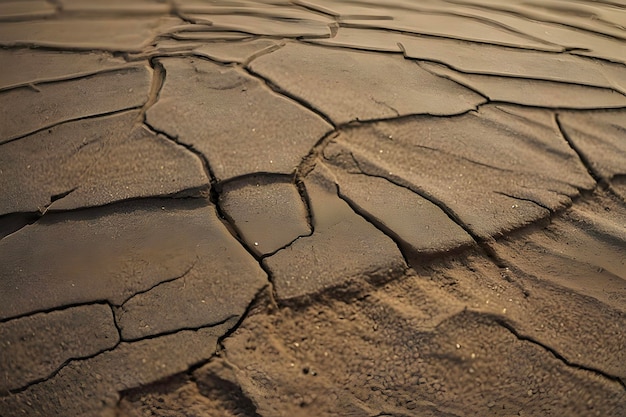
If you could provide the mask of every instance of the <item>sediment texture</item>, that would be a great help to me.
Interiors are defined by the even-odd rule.
[[[0,1],[0,408],[1,416],[282,416],[626,415],[626,5],[619,1],[503,1],[487,0],[375,1],[298,0],[205,2],[199,0],[55,1]]]

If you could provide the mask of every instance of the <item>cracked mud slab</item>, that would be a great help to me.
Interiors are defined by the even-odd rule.
[[[77,79],[29,86],[0,92],[0,109],[3,115],[3,122],[0,128],[0,144],[46,128],[50,128],[63,122],[141,107],[148,99],[151,74],[150,68],[140,65]],[[38,117],[32,117],[33,112]]]
[[[465,112],[484,102],[483,97],[457,84],[432,75],[414,64],[399,57],[329,49],[306,45],[291,43],[276,51],[258,58],[250,64],[251,70],[267,78],[290,95],[300,99],[328,117],[336,124],[343,124],[351,121],[390,118],[413,114],[449,115]],[[327,77],[329,73],[337,74],[333,77]]]
[[[497,252],[510,267],[497,267],[490,258],[473,251],[418,267],[406,276],[380,286],[364,285],[339,297],[329,292],[315,303],[267,311],[262,304],[253,309],[249,318],[226,340],[220,356],[193,372],[192,380],[129,391],[119,405],[121,416],[139,416],[157,409],[175,415],[189,409],[204,410],[196,415],[270,415],[274,416],[351,415],[451,416],[472,415],[583,415],[621,416],[626,410],[624,386],[623,354],[625,321],[623,300],[612,296],[612,301],[579,287],[564,287],[560,277],[574,274],[594,282],[597,278],[580,269],[603,265],[616,259],[615,255],[593,250],[603,239],[586,242],[573,227],[581,213],[593,214],[598,207],[614,209],[621,206],[609,196],[598,195],[580,208],[570,209],[562,221],[519,235],[514,235],[497,246]],[[593,249],[566,261],[554,264],[567,241]],[[621,283],[623,296],[624,264],[611,266]],[[553,246],[538,246],[549,238]],[[602,343],[608,337],[615,342],[609,346]]]
[[[311,147],[331,128],[321,117],[290,100],[273,92],[261,81],[249,75],[244,71],[222,66],[199,59],[163,59],[158,62],[163,65],[166,77],[159,99],[147,112],[147,123],[156,130],[164,133],[182,143],[194,147],[206,157],[214,174],[220,180],[256,172],[291,174]]]
[[[8,416],[360,416],[622,416],[626,414],[626,167],[624,110],[626,106],[626,15],[619,1],[394,0],[382,3],[371,0],[175,1],[0,0],[0,371],[0,416]]]
[[[208,190],[209,180],[204,171],[201,161],[182,147],[138,124],[141,117],[139,111],[130,111],[112,115],[65,123],[9,143],[0,144],[0,164],[4,168],[0,183],[5,196],[0,205],[0,214],[54,210],[65,210],[103,205],[133,198],[174,195],[197,195]]]

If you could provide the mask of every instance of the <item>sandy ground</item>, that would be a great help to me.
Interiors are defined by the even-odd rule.
[[[200,417],[209,416],[626,416],[626,5],[618,1],[532,2],[452,0],[370,2],[366,0],[184,1],[0,0],[0,416]]]

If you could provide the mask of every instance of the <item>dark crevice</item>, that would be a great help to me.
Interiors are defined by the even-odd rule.
[[[513,199],[532,203],[548,211],[548,217],[551,213],[555,212],[552,209],[545,205],[540,202],[534,200],[530,198],[525,198],[516,196],[505,192],[497,191],[492,191],[496,194],[504,196]]]
[[[490,103],[495,106],[503,105],[508,106],[516,106],[522,108],[541,110],[546,111],[546,110],[558,112],[559,111],[564,111],[582,113],[607,111],[626,110],[626,106],[605,107],[585,108],[581,108],[553,106],[548,107],[544,106],[503,101],[501,100],[491,100]]]
[[[78,74],[71,74],[48,79],[43,79],[32,82],[27,82],[19,84],[10,85],[5,87],[0,87],[0,92],[7,92],[15,89],[26,88],[30,89],[36,92],[41,92],[41,90],[38,86],[50,84],[54,84],[83,79],[111,72],[115,72],[130,68],[134,68],[134,66],[128,64],[120,63],[119,66],[114,66],[92,71],[88,71]]]
[[[247,185],[256,178],[261,177],[266,181],[273,183],[283,183],[294,184],[294,173],[266,172],[268,171],[257,171],[253,172],[250,172],[225,179],[219,181],[218,188],[220,195],[225,188],[229,188],[229,191],[236,190]]]
[[[49,80],[41,80],[34,83],[30,82],[19,86],[11,87],[9,89],[28,88],[34,89],[39,92],[39,87],[54,84],[61,84],[70,81],[75,81],[92,78],[104,74],[119,72],[141,68],[141,66],[136,64],[121,64],[116,66],[105,68],[91,72],[87,72],[82,74],[68,75],[67,78],[57,78]],[[0,91],[5,91],[8,89],[0,89]]]
[[[285,41],[277,44],[269,46],[253,53],[253,54],[247,57],[241,64],[242,67],[245,68],[253,61],[258,58],[265,55],[272,53],[286,45]]]
[[[292,2],[299,9],[314,13],[322,16],[331,18],[337,22],[340,16],[336,14],[331,11],[326,9],[322,6],[312,3],[308,3],[296,0]]]
[[[588,173],[601,188],[608,191],[613,196],[617,198],[621,201],[624,201],[623,196],[615,190],[610,181],[602,177],[600,173],[594,168],[592,163],[586,155],[576,144],[562,124],[559,113],[555,113],[555,120],[561,135],[569,146],[576,154]]]
[[[5,318],[0,318],[0,324],[3,323],[28,317],[40,314],[46,314],[54,312],[67,310],[72,308],[81,307],[99,304],[104,304],[111,305],[109,301],[105,299],[98,299],[93,301],[85,302],[81,302],[65,304],[61,306],[57,306],[38,310],[30,311],[26,313],[21,314]]]
[[[143,113],[143,124],[152,131],[162,135],[171,141],[183,147],[187,150],[195,155],[202,163],[206,175],[210,180],[209,200],[214,206],[219,219],[231,235],[252,258],[257,260],[260,267],[267,275],[269,284],[273,287],[272,275],[260,259],[246,243],[237,227],[229,218],[222,208],[220,202],[220,194],[222,190],[222,183],[216,176],[206,156],[192,145],[180,141],[175,137],[164,131],[160,131],[149,124],[146,115],[147,108]],[[154,103],[158,100],[159,93],[163,85],[166,74],[165,68],[161,67],[160,74],[161,80],[158,84],[159,88],[155,96]]]
[[[114,304],[114,307],[124,309],[125,304],[134,298],[139,295],[144,294],[160,286],[180,279],[185,277],[196,265],[199,259],[197,255],[192,263],[184,272],[177,276],[160,281],[156,283],[148,288],[135,292],[131,295],[119,303]]]
[[[301,162],[296,170],[296,183],[309,174],[314,169],[317,162],[324,150],[333,140],[339,136],[341,130],[345,128],[355,128],[361,126],[373,125],[380,122],[397,121],[412,119],[421,116],[428,116],[445,118],[458,117],[478,110],[480,105],[475,108],[471,108],[457,113],[443,116],[427,114],[412,114],[388,118],[382,118],[363,120],[355,120],[339,125],[324,135],[311,149],[306,156],[302,158]]]
[[[446,79],[458,85],[471,91],[477,95],[481,96],[484,100],[486,101],[478,106],[491,102],[493,100],[485,94],[478,90],[474,87],[468,84],[461,81],[455,79],[447,75],[441,74],[430,70],[430,69],[426,68],[422,65],[420,65],[419,60],[414,61],[420,68],[437,77],[441,78]],[[449,68],[447,64],[443,65]]]
[[[8,45],[0,45],[0,49],[8,50],[25,49],[37,50],[53,52],[87,53],[104,53],[112,55],[114,57],[122,57],[126,53],[130,53],[133,51],[123,51],[103,48],[87,47],[80,47],[68,45],[64,46],[41,45],[34,42],[22,42],[18,41]],[[134,52],[140,52],[138,49]]]
[[[320,47],[330,48],[337,49],[344,49],[357,52],[374,53],[380,55],[398,55],[402,53],[402,48],[400,43],[398,43],[399,50],[390,50],[379,48],[372,46],[372,47],[365,45],[351,45],[339,43],[325,42],[321,42],[317,39],[312,41],[303,40],[303,42]]]
[[[542,44],[561,48],[563,46],[560,45],[524,32],[501,22],[500,21],[483,16],[477,15],[470,13],[461,13],[451,10],[444,12],[434,12],[429,14],[444,15],[444,16],[449,15],[474,20],[497,29],[500,29],[526,39]]]
[[[86,206],[69,209],[57,210],[52,207],[47,210],[46,213],[51,213],[58,214],[69,213],[84,212],[92,209],[107,208],[119,204],[148,201],[155,201],[167,199],[176,200],[198,200],[204,198],[207,192],[207,186],[199,186],[197,187],[191,188],[169,194],[158,195],[143,197],[134,197],[118,200],[108,203],[95,206]]]
[[[278,305],[275,300],[273,288],[271,281],[266,286],[262,287],[252,299],[235,324],[221,336],[217,340],[215,354],[208,358],[202,360],[188,367],[184,373],[188,375],[192,381],[195,380],[193,373],[197,370],[205,365],[209,362],[216,356],[221,356],[225,349],[223,345],[223,341],[230,336],[241,327],[242,323],[257,309],[264,309],[268,308],[272,309],[278,309]],[[236,317],[235,315],[230,318]]]
[[[447,2],[463,6],[473,7],[479,10],[484,10],[488,12],[494,12],[513,16],[522,20],[537,21],[535,22],[545,23],[559,27],[563,27],[580,31],[606,38],[619,41],[625,41],[626,37],[620,37],[609,34],[591,29],[573,25],[571,24],[560,22],[547,18],[541,18],[537,16],[532,18],[524,14],[520,11],[508,10],[503,9],[493,6],[482,4],[476,4],[474,3],[470,6],[461,1],[447,0]],[[543,39],[533,37],[532,40],[539,40],[543,43],[548,42]],[[522,32],[519,32],[527,37],[532,35],[527,35]],[[623,4],[619,6],[623,8]]]
[[[0,240],[1,240],[17,232],[23,228],[36,222],[41,216],[41,212],[19,212],[15,213],[9,213],[0,216]]]
[[[192,146],[179,141],[177,138],[170,135],[166,132],[159,131],[151,126],[147,121],[143,123],[153,131],[161,134],[173,142],[185,148],[199,158],[205,170],[206,175],[210,180],[209,200],[214,206],[219,219],[231,235],[241,246],[245,250],[255,259],[259,261],[259,265],[267,275],[270,283],[272,283],[271,274],[241,236],[241,234],[237,227],[230,221],[228,216],[221,207],[220,200],[221,187],[222,183],[218,180],[213,172],[208,160],[204,154],[196,149]]]
[[[66,197],[78,189],[78,187],[75,187],[71,189],[55,195],[52,195],[50,199],[50,203],[46,206],[42,212],[42,216],[53,203]]]
[[[23,392],[38,384],[43,383],[53,378],[66,366],[74,362],[83,362],[94,358],[102,354],[113,351],[123,343],[127,344],[131,344],[171,335],[186,331],[197,331],[222,325],[235,318],[237,315],[231,315],[224,319],[216,322],[195,327],[183,328],[176,329],[171,331],[129,340],[125,340],[121,338],[121,330],[115,320],[114,314],[114,323],[120,337],[116,344],[109,348],[101,350],[93,354],[77,358],[71,358],[63,362],[61,366],[47,376],[33,381],[25,386],[15,389],[9,390],[9,395]],[[110,304],[108,305],[112,308]]]
[[[109,116],[117,115],[135,110],[140,110],[143,106],[135,106],[92,115],[84,116],[65,120],[45,126],[21,135],[0,142],[0,147],[8,143],[16,141],[41,132],[46,130],[55,128],[58,126],[68,123],[94,119]]]
[[[506,320],[500,317],[495,316],[494,319],[496,323],[506,329],[519,340],[531,343],[539,347],[553,355],[557,359],[563,363],[568,367],[584,371],[590,372],[603,378],[619,384],[626,392],[626,381],[617,376],[609,374],[599,369],[579,364],[571,361],[561,354],[555,349],[541,342],[530,336],[525,335],[521,333],[516,329]]]
[[[581,48],[568,48],[567,53],[574,56],[595,61],[597,61],[610,64],[623,66],[626,65],[625,61],[621,61],[617,59],[612,59],[608,57],[599,57],[592,54],[593,51]],[[583,54],[583,52],[588,52],[588,54]]]
[[[586,169],[589,175],[600,185],[607,186],[608,184],[593,167],[590,161],[587,157],[571,138],[562,124],[558,113],[556,113],[554,117],[557,126],[562,136],[570,148],[575,152],[578,157],[580,161]]]
[[[327,145],[335,139],[339,134],[338,130],[336,129],[330,131],[321,138],[318,141],[311,149],[306,156],[303,157],[296,170],[296,183],[300,182],[305,177],[314,169],[318,159]]]
[[[400,116],[400,112],[395,108],[385,102],[377,100],[372,96],[370,96],[370,99],[374,102],[379,105],[381,105],[390,110],[396,114],[396,118]]]
[[[472,43],[522,50],[528,50],[541,52],[545,52],[546,50],[531,47],[527,47],[505,43],[499,43],[469,39],[462,39],[452,36],[453,35],[448,36],[440,34],[413,32],[401,29],[384,28],[358,23],[354,23],[340,22],[340,27],[352,28],[365,30],[373,30],[382,31],[417,37],[420,37],[436,39],[442,39],[467,42]],[[564,47],[541,40],[541,42],[547,46],[557,47],[561,51],[565,51]],[[555,51],[549,50],[546,52],[550,52],[554,52]]]
[[[486,239],[480,236],[470,227],[450,208],[439,199],[422,189],[417,187],[406,184],[401,181],[381,175],[372,173],[365,170],[360,166],[357,159],[353,156],[354,159],[359,169],[363,174],[379,178],[386,180],[395,185],[406,189],[420,196],[436,206],[444,212],[448,218],[464,230],[477,244],[483,251],[497,266],[501,268],[506,266],[503,260],[498,256],[489,243],[491,239]]]
[[[357,203],[341,191],[341,186],[335,182],[338,197],[351,207],[353,211],[388,237],[393,240],[403,256],[406,265],[412,266],[416,263],[427,262],[444,256],[448,256],[452,254],[462,252],[470,247],[467,245],[461,245],[451,250],[445,251],[441,251],[421,252],[415,248],[408,242],[406,241],[393,230],[384,224],[385,223],[364,209]],[[370,175],[362,172],[356,175],[364,175],[368,176]]]
[[[250,184],[249,179],[253,180],[258,177],[271,178],[276,182],[286,183],[295,186],[297,190],[307,215],[307,224],[309,228],[309,233],[299,235],[284,245],[271,252],[263,254],[255,254],[252,250],[248,250],[257,260],[261,261],[266,258],[275,254],[281,250],[291,246],[294,242],[303,237],[307,237],[313,235],[313,225],[309,199],[304,185],[302,181],[295,177],[295,172],[291,174],[257,172],[250,173],[227,179],[216,184],[218,202],[225,189],[228,188],[228,192]],[[241,231],[235,226],[235,222],[227,213],[223,212],[224,219],[233,227],[235,234],[243,245],[250,249],[250,242],[247,242],[243,239]]]
[[[389,238],[395,243],[403,258],[404,262],[407,266],[411,265],[410,258],[418,256],[418,254],[412,246],[405,241],[392,230],[385,225],[377,218],[361,208],[356,203],[341,192],[341,188],[339,184],[335,183],[338,198],[345,202],[349,206],[353,212],[370,224]]]
[[[485,71],[486,72],[474,71],[468,71],[458,68],[453,65],[441,60],[428,59],[417,57],[412,57],[408,56],[404,53],[405,58],[408,60],[430,63],[445,67],[450,70],[460,74],[469,75],[496,77],[505,80],[509,79],[514,80],[533,81],[541,83],[552,83],[561,85],[565,87],[570,86],[577,86],[600,90],[610,91],[626,97],[625,93],[616,89],[611,86],[601,86],[588,84],[581,82],[568,81],[553,79],[532,77],[530,76],[516,75]],[[420,67],[434,75],[447,79],[463,86],[486,98],[486,96],[478,91],[473,87],[452,78],[446,75],[438,74],[421,66]]]
[[[121,342],[127,343],[131,343],[154,339],[175,334],[184,331],[198,331],[206,328],[210,328],[222,325],[238,317],[236,314],[232,314],[220,320],[198,326],[181,327],[171,330],[164,331],[159,333],[142,336],[135,338],[122,338]]]
[[[257,309],[266,309],[268,306],[272,308],[277,307],[277,305],[272,282],[270,281],[267,286],[262,287],[255,295],[237,321],[237,323],[221,336],[218,339],[217,345],[220,351],[224,351],[223,341],[229,337],[240,328],[243,322]]]
[[[242,68],[251,76],[260,81],[264,84],[270,89],[274,92],[291,100],[310,111],[316,114],[330,125],[335,129],[336,127],[335,123],[325,114],[310,103],[305,100],[290,93],[263,76],[251,69],[251,68],[247,66]]]
[[[311,236],[314,234],[315,230],[312,211],[312,206],[309,195],[307,191],[304,183],[299,176],[295,181],[296,187],[306,211],[307,217],[306,219],[310,232],[307,236]],[[294,241],[285,247],[289,246],[295,242],[295,239]],[[301,236],[297,238],[305,237],[306,236]]]
[[[110,303],[94,302],[93,303],[83,304],[81,305],[90,305],[107,304],[110,310],[113,323],[117,330],[118,336],[117,342],[110,348],[100,350],[92,354],[78,357],[72,357],[65,360],[54,370],[47,375],[33,380],[24,386],[18,388],[10,389],[7,395],[14,395],[25,391],[38,384],[43,383],[53,378],[64,368],[71,363],[77,361],[82,361],[91,359],[103,353],[112,351],[119,346],[122,341],[121,338],[121,331],[116,322],[112,307]],[[64,307],[53,311],[57,311],[64,310],[71,307]],[[0,397],[4,396],[1,392]]]

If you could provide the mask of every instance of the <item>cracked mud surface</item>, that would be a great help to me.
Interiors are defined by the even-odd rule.
[[[626,4],[621,1],[524,1],[466,0],[394,1],[280,0],[267,1],[135,0],[101,2],[96,0],[0,1],[0,416],[461,416],[622,416],[626,413]]]

